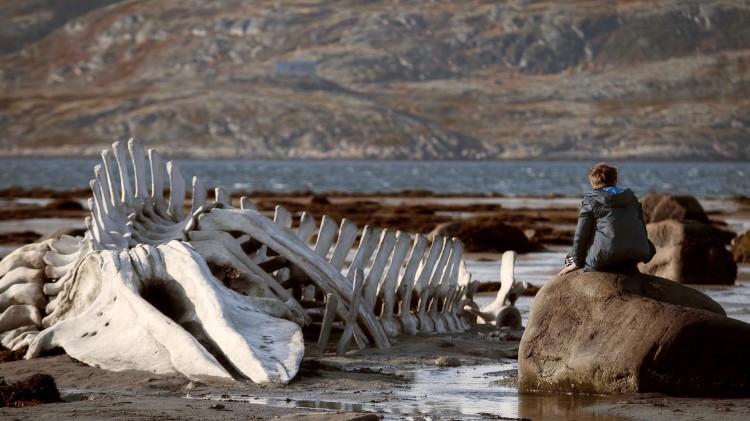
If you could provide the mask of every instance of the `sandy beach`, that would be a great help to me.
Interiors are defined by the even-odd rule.
[[[277,418],[290,420],[441,419],[618,420],[750,420],[750,399],[679,398],[653,394],[598,396],[519,394],[516,388],[517,341],[498,340],[494,326],[477,325],[469,331],[458,334],[399,336],[389,349],[366,348],[349,352],[346,357],[322,354],[309,345],[297,376],[287,385],[277,386],[235,381],[195,382],[181,376],[165,376],[144,372],[109,372],[85,365],[65,355],[0,363],[0,375],[8,384],[41,372],[53,376],[64,402],[20,408],[0,408],[0,418],[12,420],[108,419],[121,420],[264,420]],[[347,217],[358,225],[370,224],[413,232],[431,232],[437,225],[474,218],[486,221],[500,221],[523,230],[538,250],[570,244],[577,216],[578,198],[522,198],[430,195],[424,192],[410,192],[397,195],[289,194],[250,194],[261,210],[271,212],[278,203],[294,213],[305,210],[317,217],[328,215],[336,219]],[[78,232],[88,211],[80,207],[88,192],[10,191],[0,196],[0,257],[17,247],[55,232]],[[745,198],[701,201],[712,222],[737,232],[750,228],[750,202]],[[466,253],[466,259],[498,260],[501,253],[478,243],[477,248]],[[737,285],[750,286],[750,272],[746,263],[740,266]],[[485,295],[493,296],[491,279],[478,279],[487,285]]]

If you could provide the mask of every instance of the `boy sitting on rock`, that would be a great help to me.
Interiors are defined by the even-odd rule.
[[[584,196],[574,237],[572,252],[566,257],[566,265],[557,275],[562,275],[581,268],[586,272],[597,271],[624,273],[638,273],[637,263],[650,261],[655,252],[654,246],[648,239],[641,205],[632,190],[617,187],[617,168],[602,162],[594,166],[589,172],[589,180],[594,190]]]

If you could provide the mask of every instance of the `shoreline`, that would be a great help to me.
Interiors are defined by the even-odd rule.
[[[67,402],[23,408],[0,408],[0,417],[46,420],[73,417],[80,419],[148,420],[251,419],[262,420],[286,416],[296,419],[355,419],[366,414],[394,420],[412,416],[458,419],[530,419],[534,420],[575,418],[581,420],[615,421],[627,419],[677,421],[701,419],[743,420],[750,418],[750,399],[722,399],[684,398],[650,394],[596,397],[560,395],[552,396],[518,393],[513,370],[494,372],[480,376],[486,386],[476,388],[485,400],[505,410],[476,408],[450,413],[436,403],[420,406],[437,388],[424,395],[410,391],[416,381],[415,373],[453,373],[455,381],[472,377],[475,369],[492,369],[503,364],[514,364],[518,341],[492,341],[486,326],[477,325],[469,333],[399,336],[392,348],[385,350],[370,348],[352,352],[345,357],[320,356],[308,348],[299,373],[287,386],[273,386],[239,382],[198,382],[179,376],[165,376],[142,372],[113,373],[86,366],[64,355],[0,364],[0,375],[9,383],[42,371],[52,375]],[[294,212],[316,205],[315,218],[324,214],[354,212],[358,205],[370,213],[373,221],[417,224],[446,219],[481,217],[494,214],[526,230],[546,228],[545,244],[561,247],[573,230],[580,198],[519,198],[448,195],[308,195],[254,194],[253,198],[262,210],[270,211],[276,201]],[[14,249],[36,234],[47,235],[49,231],[82,227],[86,209],[70,209],[70,199],[86,199],[68,192],[65,196],[35,200],[0,197],[0,250]],[[739,221],[737,226],[750,226],[750,203],[743,200],[723,200],[703,203],[712,222]],[[499,252],[466,253],[467,258],[499,259]],[[458,361],[458,367],[440,368],[435,363],[442,357]],[[396,412],[398,408],[411,408],[415,412],[407,414]],[[737,281],[746,285],[750,278],[749,272]],[[461,404],[471,406],[464,396]],[[73,221],[80,221],[81,226],[71,226]]]

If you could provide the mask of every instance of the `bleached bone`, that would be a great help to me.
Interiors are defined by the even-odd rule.
[[[240,198],[240,209],[232,207],[230,194],[217,186],[212,203],[207,203],[207,190],[196,176],[192,180],[192,200],[186,215],[186,182],[175,163],[164,163],[155,150],[144,151],[140,143],[132,139],[126,145],[118,141],[101,153],[102,163],[95,166],[89,215],[84,221],[87,231],[83,237],[66,237],[21,247],[0,262],[0,306],[7,307],[0,315],[0,335],[5,346],[28,347],[27,359],[59,347],[78,360],[110,370],[134,369],[183,374],[191,378],[218,377],[248,378],[258,382],[287,382],[296,374],[303,353],[302,330],[320,320],[319,348],[323,353],[332,328],[342,329],[336,353],[344,354],[353,338],[360,348],[372,343],[381,348],[390,347],[389,338],[403,332],[459,331],[467,327],[465,308],[473,303],[473,291],[462,258],[462,246],[459,240],[434,237],[428,252],[425,237],[365,225],[355,248],[359,229],[347,219],[336,222],[324,215],[317,233],[314,217],[303,211],[294,230],[294,215],[277,205],[273,221],[259,212],[250,198]],[[169,180],[169,196],[165,196],[164,179]]]
[[[6,332],[0,334],[0,344],[4,347],[12,350],[17,343],[17,339],[27,333],[34,332],[38,333],[38,327],[31,325],[29,326],[25,326],[10,330]]]
[[[31,283],[33,284],[38,283],[44,283],[44,269],[36,269],[20,266],[22,267],[17,267],[5,273],[5,275],[0,280],[0,293],[2,293],[14,285],[18,284]]]
[[[32,305],[17,304],[15,305],[11,305],[0,314],[0,332],[4,332],[25,326],[41,326],[42,319],[41,314],[38,308]]]
[[[514,276],[514,268],[516,255],[515,251],[507,251],[502,254],[501,265],[500,280],[501,286],[494,301],[482,307],[476,314],[488,323],[495,323],[498,327],[509,326],[517,329],[521,327],[521,316],[519,311],[514,305],[517,299],[528,287],[527,282],[517,283]]]
[[[427,239],[422,235],[417,235],[411,250],[410,255],[407,259],[407,263],[398,285],[396,293],[397,297],[400,302],[398,319],[400,323],[401,332],[414,335],[418,332],[419,319],[411,312],[412,293],[414,288],[415,279],[427,245]]]
[[[442,279],[452,251],[454,240],[446,237],[442,243],[439,257],[435,266],[432,271],[426,286],[422,289],[422,293],[420,297],[419,307],[417,315],[420,321],[420,332],[429,333],[437,332],[441,333],[447,331],[437,318],[433,318],[428,312],[433,304],[437,305],[437,294],[438,286]]]
[[[427,257],[422,263],[418,270],[417,278],[414,285],[412,292],[413,297],[412,302],[416,301],[416,306],[410,310],[414,312],[418,322],[418,329],[422,332],[429,333],[434,331],[434,324],[426,317],[426,312],[430,296],[428,292],[428,286],[437,262],[442,252],[446,245],[447,239],[443,237],[435,237],[428,253]]]
[[[342,274],[318,256],[308,245],[304,243],[286,227],[273,222],[256,211],[232,209],[217,209],[201,214],[198,220],[198,225],[202,230],[235,232],[240,230],[249,233],[251,237],[267,245],[271,249],[284,256],[293,264],[303,269],[310,279],[316,283],[316,287],[324,291],[334,292],[339,295],[339,306],[344,312],[348,307],[348,303],[351,299],[352,285]],[[362,321],[363,327],[379,347],[388,347],[389,343],[383,331],[381,326],[372,312],[361,311],[359,317]]]
[[[396,241],[388,270],[377,290],[379,300],[382,304],[382,310],[379,319],[386,333],[390,337],[395,337],[401,332],[401,328],[394,314],[394,310],[396,305],[396,292],[399,272],[401,268],[401,264],[404,260],[409,249],[411,241],[410,236],[406,233],[399,231],[396,235]]]
[[[436,332],[458,331],[458,327],[451,325],[448,320],[450,314],[447,312],[449,295],[451,289],[457,288],[457,270],[453,271],[457,266],[463,250],[463,244],[459,241],[453,239],[445,264],[441,265],[442,271],[439,278],[434,278],[437,282],[431,285],[431,289],[434,293],[430,309],[429,315],[435,326]]]
[[[191,378],[228,377],[236,372],[257,382],[272,381],[286,382],[296,374],[303,347],[301,332],[297,324],[278,318],[290,316],[287,309],[277,301],[243,296],[221,286],[213,276],[204,261],[184,243],[174,241],[160,246],[139,246],[129,251],[102,251],[91,254],[82,262],[84,278],[67,295],[56,311],[78,305],[76,301],[84,299],[90,301],[87,307],[66,312],[68,316],[42,332],[34,341],[28,352],[30,357],[35,357],[54,347],[61,347],[74,358],[117,371],[129,369],[145,369],[159,373],[180,372]],[[214,346],[224,350],[227,367],[220,364],[208,350]],[[112,344],[123,343],[128,347],[127,354]],[[251,331],[266,331],[264,335],[251,335]],[[198,295],[201,299],[187,300]]]

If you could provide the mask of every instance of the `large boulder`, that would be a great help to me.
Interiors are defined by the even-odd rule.
[[[735,263],[750,263],[750,229],[742,234],[734,238],[731,242],[732,252]]]
[[[662,277],[684,284],[709,284],[734,285],[737,273],[737,266],[730,251],[726,247],[718,229],[710,225],[690,220],[680,221],[671,219],[647,224],[648,237],[656,246],[656,255],[646,264],[639,265],[642,272]]]
[[[687,220],[693,220],[705,223],[709,222],[708,216],[700,203],[695,197],[687,195],[674,195],[663,193],[651,193],[639,199],[643,209],[645,222],[649,223],[672,219],[680,221]]]
[[[553,279],[541,288],[534,301],[519,351],[519,389],[523,391],[539,391],[597,393],[659,392],[672,395],[730,397],[750,397],[750,324],[726,317],[720,305],[698,290],[665,279],[644,274],[624,275],[602,272],[576,272]]]

